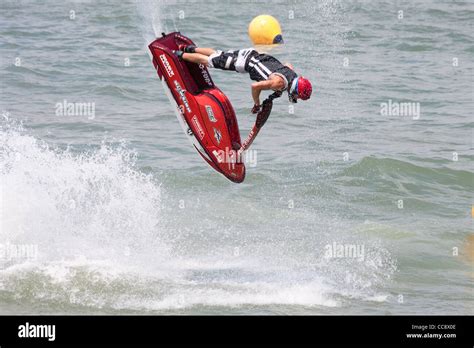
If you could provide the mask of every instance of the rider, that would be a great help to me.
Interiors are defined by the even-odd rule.
[[[287,91],[290,102],[296,103],[298,99],[306,100],[310,98],[312,91],[312,86],[309,80],[295,73],[291,64],[283,64],[273,56],[267,54],[259,53],[252,48],[224,52],[210,48],[202,48],[191,45],[179,45],[179,49],[174,53],[180,58],[186,61],[204,65],[211,68],[234,71],[242,73],[248,72],[252,80],[257,81],[252,84],[252,96],[254,103],[251,113],[257,113],[261,110],[260,97],[261,90],[271,90],[275,91],[274,96],[281,96],[282,92]]]

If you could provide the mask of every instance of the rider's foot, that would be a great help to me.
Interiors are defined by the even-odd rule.
[[[174,50],[173,53],[175,55],[179,58],[178,59],[182,60],[182,57],[184,52],[181,50]]]

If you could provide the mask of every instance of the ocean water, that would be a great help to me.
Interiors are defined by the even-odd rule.
[[[474,188],[473,147],[473,102],[474,4],[468,1],[55,1],[4,1],[0,5],[0,108],[2,113],[0,136],[1,215],[0,250],[0,313],[122,314],[473,314],[474,246],[471,211]],[[290,109],[285,97],[275,103],[271,117],[252,146],[258,158],[255,167],[248,166],[246,180],[237,186],[212,170],[191,147],[181,129],[150,60],[147,45],[158,33],[179,30],[200,45],[232,50],[251,46],[246,27],[253,17],[264,12],[274,15],[281,23],[285,44],[279,47],[262,47],[313,81],[313,98]],[[233,102],[243,137],[253,123],[248,76],[211,70],[212,78]],[[70,116],[57,111],[64,101],[95,105],[91,114]],[[414,103],[410,114],[383,113],[384,104]],[[358,254],[329,254],[339,248],[357,250]]]

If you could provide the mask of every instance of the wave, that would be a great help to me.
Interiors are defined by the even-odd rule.
[[[161,209],[161,186],[152,174],[145,174],[136,169],[136,154],[122,145],[114,147],[103,144],[97,149],[75,152],[71,149],[62,150],[51,146],[29,134],[20,126],[8,124],[1,127],[0,146],[0,171],[3,201],[1,212],[3,227],[0,236],[1,246],[36,245],[37,253],[33,255],[10,254],[8,258],[0,259],[0,308],[6,312],[11,305],[20,306],[12,312],[47,313],[167,313],[185,310],[193,312],[220,310],[224,307],[232,311],[244,306],[274,313],[278,306],[291,306],[283,311],[295,312],[300,307],[317,312],[317,308],[345,306],[347,302],[355,298],[365,301],[386,301],[389,295],[381,291],[397,269],[388,251],[366,240],[365,262],[355,262],[351,259],[326,259],[321,252],[325,247],[316,246],[317,252],[302,264],[299,255],[286,255],[284,265],[272,253],[272,242],[263,249],[248,247],[248,255],[236,257],[231,253],[211,255],[190,255],[175,235],[180,226],[173,211]],[[211,244],[216,251],[223,249],[218,239]],[[217,231],[223,228],[218,221],[209,221]]]
[[[389,179],[393,181],[398,180],[409,179],[422,185],[428,184],[448,186],[452,189],[464,191],[468,190],[472,190],[474,182],[474,173],[468,171],[452,169],[447,167],[432,168],[418,165],[408,162],[400,160],[388,158],[365,157],[357,163],[342,171],[339,177],[351,178],[374,182]]]
[[[389,158],[365,157],[355,164],[342,170],[334,179],[336,184],[343,190],[350,190],[345,194],[353,205],[368,205],[377,209],[387,209],[394,214],[394,204],[406,206],[410,212],[421,212],[435,216],[439,219],[444,218],[458,218],[467,217],[472,200],[471,192],[474,188],[474,173],[468,171],[449,168],[436,163],[437,167],[429,167]]]
[[[145,175],[135,169],[136,155],[123,147],[113,148],[103,143],[99,149],[76,154],[68,150],[63,151],[54,148],[28,134],[18,126],[13,127],[8,125],[2,127],[0,142],[0,170],[3,197],[2,216],[3,227],[0,237],[12,243],[28,243],[38,245],[39,257],[46,260],[54,260],[72,256],[70,248],[74,247],[74,254],[81,254],[96,257],[102,254],[110,256],[114,253],[122,255],[125,247],[136,250],[150,249],[151,246],[157,247],[158,227],[160,216],[160,186],[151,175]],[[153,254],[160,253],[160,248],[153,250]]]
[[[138,88],[122,87],[117,85],[107,84],[101,86],[95,87],[88,91],[88,94],[93,95],[97,95],[110,96],[120,98],[125,98],[130,100],[143,101],[143,96],[139,93],[141,92]]]

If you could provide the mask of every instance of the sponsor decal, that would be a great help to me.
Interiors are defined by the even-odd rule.
[[[176,87],[176,90],[180,96],[180,98],[182,101],[184,105],[184,107],[188,112],[192,112],[190,108],[189,103],[187,99],[185,93],[187,92],[181,86],[178,81],[174,80],[174,83]]]
[[[205,81],[208,85],[212,87],[213,85],[213,84],[210,77],[208,72],[206,68],[203,64],[199,64],[199,67],[201,71],[201,73]]]
[[[160,59],[162,62],[169,77],[170,77],[174,76],[174,72],[169,63],[169,62],[166,57],[165,54],[161,54],[160,57]]]
[[[192,128],[188,128],[187,130],[187,134],[190,136],[194,135],[193,134],[192,130],[190,129]]]
[[[242,148],[246,148],[247,147],[249,143],[252,139],[254,135],[254,130],[252,129],[249,133],[249,134],[245,140],[242,145]]]
[[[192,123],[193,123],[195,127],[197,132],[198,132],[200,140],[204,139],[205,133],[198,120],[196,115],[194,115],[192,119]]]
[[[211,122],[217,122],[217,120],[214,115],[212,108],[210,105],[205,105],[206,110],[208,117]]]
[[[218,144],[219,146],[220,144],[220,142],[222,138],[221,132],[218,129],[214,128],[213,127],[214,132],[214,136]]]
[[[175,38],[180,40],[186,43],[187,43],[189,39],[179,34],[175,34]]]

